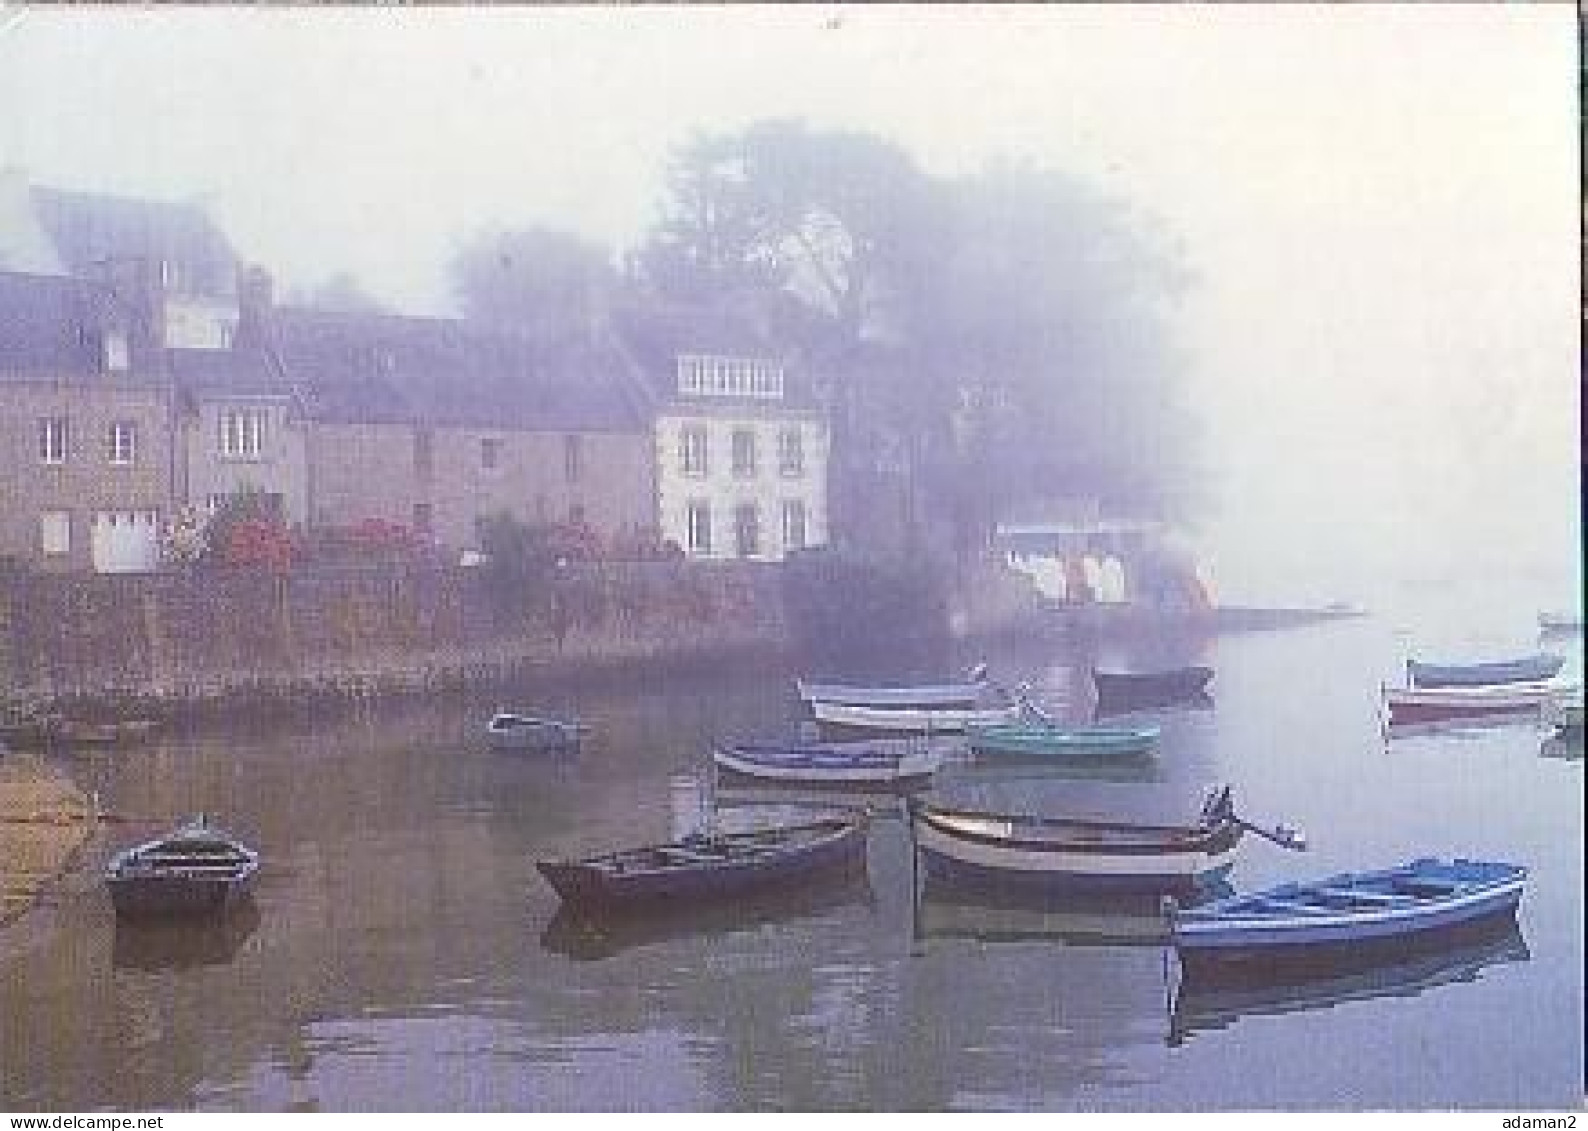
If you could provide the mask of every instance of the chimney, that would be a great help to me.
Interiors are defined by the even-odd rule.
[[[244,265],[239,269],[238,286],[238,309],[239,319],[234,341],[236,345],[262,344],[265,340],[273,306],[273,279],[267,270],[257,265]]]

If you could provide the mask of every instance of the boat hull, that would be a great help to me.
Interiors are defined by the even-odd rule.
[[[508,724],[499,718],[487,725],[487,742],[492,749],[523,751],[548,751],[573,750],[580,746],[583,730],[578,724],[550,719],[522,719]]]
[[[677,905],[681,902],[714,902],[851,876],[865,869],[868,828],[864,820],[845,823],[830,835],[801,844],[798,848],[771,852],[763,859],[656,869],[635,868],[617,872],[588,861],[540,861],[536,866],[541,875],[566,903],[594,912],[609,913]]]
[[[891,708],[862,706],[817,701],[811,704],[812,714],[825,734],[857,734],[875,737],[881,735],[913,735],[926,736],[964,733],[967,727],[1000,725],[1018,721],[1023,711],[1017,706],[970,708]]]
[[[1221,819],[1203,828],[1128,827],[1089,822],[1007,817],[911,805],[911,827],[916,849],[929,879],[981,889],[1032,894],[1050,892],[1193,894],[1220,881],[1230,868],[1243,830],[1233,819]]]
[[[974,754],[1043,759],[1134,757],[1150,753],[1158,743],[1160,732],[1156,727],[1133,730],[1041,727],[1014,725],[969,728],[966,735],[969,748]]]
[[[1155,672],[1137,673],[1093,671],[1093,680],[1098,706],[1106,710],[1171,705],[1204,697],[1214,674],[1212,669],[1204,666],[1191,667]]]
[[[1445,664],[1408,660],[1406,664],[1408,683],[1415,688],[1473,687],[1535,682],[1554,678],[1564,666],[1564,656],[1541,653],[1511,660],[1466,664]]]
[[[107,884],[114,911],[121,918],[205,917],[227,915],[252,899],[252,875],[245,877],[210,879],[154,877],[109,878]]]
[[[949,708],[970,709],[985,698],[989,689],[987,683],[966,683],[912,686],[863,686],[827,683],[799,680],[797,686],[800,698],[807,703],[825,702],[844,705],[886,708]]]
[[[1414,688],[1385,688],[1384,697],[1390,722],[1397,724],[1413,724],[1465,719],[1478,719],[1511,716],[1537,716],[1551,705],[1572,693],[1573,689],[1565,685],[1527,683],[1511,685],[1487,685],[1479,687]]]
[[[1496,865],[1476,865],[1495,872],[1494,878],[1474,881],[1442,895],[1419,898],[1393,895],[1394,888],[1357,887],[1345,876],[1306,887],[1295,885],[1172,915],[1172,935],[1184,967],[1253,967],[1267,970],[1355,960],[1437,943],[1449,933],[1514,916],[1525,886],[1526,869]],[[1426,860],[1380,876],[1404,875],[1411,884],[1427,872]],[[1467,867],[1469,862],[1457,861],[1451,868]]]
[[[899,742],[812,744],[788,746],[748,744],[719,748],[713,752],[714,765],[731,777],[766,782],[853,789],[870,788],[887,789],[918,788],[928,785],[941,764],[941,755],[910,740]]]

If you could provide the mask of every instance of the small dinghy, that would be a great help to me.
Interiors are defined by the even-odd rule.
[[[492,748],[503,750],[533,750],[548,751],[577,749],[587,728],[580,722],[501,711],[493,715],[486,727],[488,742]]]

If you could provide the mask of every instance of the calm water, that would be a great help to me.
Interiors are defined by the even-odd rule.
[[[1201,659],[1216,666],[1213,707],[1167,714],[1159,759],[1133,781],[953,767],[939,792],[964,801],[1045,809],[1191,816],[1206,782],[1229,781],[1249,817],[1304,827],[1313,849],[1301,856],[1249,837],[1231,879],[1239,887],[1440,853],[1511,859],[1533,868],[1515,931],[1365,977],[1247,996],[1170,995],[1175,966],[1158,946],[1128,937],[1152,925],[1142,916],[988,908],[937,893],[914,905],[906,828],[891,812],[876,820],[866,881],[754,908],[596,930],[562,916],[531,861],[666,837],[689,812],[709,739],[781,731],[798,716],[788,671],[527,693],[520,705],[578,711],[597,734],[579,756],[551,759],[489,752],[475,736],[489,702],[400,707],[371,719],[169,739],[135,751],[61,761],[117,813],[165,819],[203,809],[221,815],[265,853],[256,911],[215,932],[119,931],[91,869],[46,909],[0,937],[0,1106],[14,1109],[461,1110],[1247,1110],[1576,1108],[1583,1094],[1583,759],[1528,724],[1389,739],[1380,735],[1376,691],[1409,651],[1478,654],[1534,648],[1536,603],[1501,603],[1434,589],[1399,593],[1403,613],[1287,631],[1101,648],[1101,661]],[[1057,642],[990,657],[1005,678],[1031,678],[1052,708],[1062,711],[1086,657]],[[721,790],[717,801],[732,818],[777,796]],[[94,859],[144,830],[115,828]],[[1572,669],[1581,673],[1581,642],[1565,641]]]

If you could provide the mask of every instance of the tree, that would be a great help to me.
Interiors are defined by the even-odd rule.
[[[606,250],[580,237],[541,226],[510,231],[488,231],[477,236],[458,251],[451,264],[452,280],[464,317],[515,333],[536,345],[552,346],[581,337],[603,312],[618,282]]]
[[[296,294],[291,301],[296,305],[324,311],[348,313],[384,313],[388,309],[369,294],[351,273],[343,271],[331,276],[319,286]]]
[[[974,548],[997,520],[1024,504],[1077,495],[1141,513],[1171,514],[1190,505],[1192,430],[1179,398],[1169,304],[1188,281],[1160,233],[1140,216],[1073,177],[1038,168],[1002,165],[956,180],[928,177],[897,146],[867,135],[775,120],[730,134],[695,137],[674,159],[663,222],[637,258],[640,275],[655,293],[709,303],[754,292],[794,300],[805,313],[793,344],[821,385],[832,424],[834,528],[849,532],[882,530],[884,501],[902,500],[906,549],[923,539]]]

